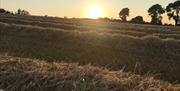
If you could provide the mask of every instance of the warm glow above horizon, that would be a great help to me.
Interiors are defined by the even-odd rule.
[[[96,6],[90,6],[87,12],[88,13],[88,17],[93,19],[97,19],[101,17],[102,17],[103,13],[102,14],[102,9],[100,7]]]
[[[130,15],[127,19],[127,20],[131,20],[133,18],[137,16],[141,16],[143,17],[145,21],[149,22],[151,21],[151,17],[148,15],[147,11],[150,7],[151,6],[155,4],[159,4],[165,7],[170,3],[171,3],[177,0],[137,0],[139,1],[133,0],[0,0],[0,7],[6,9],[10,11],[17,12],[17,9],[23,9],[29,11],[31,15],[44,16],[44,15],[62,17],[67,16],[65,17],[72,18],[89,18],[96,19],[100,17],[107,17],[113,19],[120,19],[119,17],[119,13],[122,8],[124,8],[128,7],[130,10]],[[163,14],[163,22],[166,23],[170,23],[174,24],[174,20],[173,19],[169,20],[167,14]]]

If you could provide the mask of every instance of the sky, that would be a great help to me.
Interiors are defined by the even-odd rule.
[[[89,18],[88,14],[90,6],[91,7],[98,7],[102,13],[101,17],[118,18],[119,18],[118,14],[122,8],[124,8],[128,7],[130,10],[130,17],[127,18],[130,19],[136,16],[143,16],[145,21],[150,21],[151,17],[150,16],[149,17],[147,12],[148,8],[155,4],[160,4],[164,7],[165,7],[170,3],[175,1],[177,0],[0,0],[0,8],[3,8],[12,11],[17,11],[17,9],[24,9],[30,12],[30,14],[35,15],[40,15],[45,16],[43,15],[54,16],[63,17],[65,16],[71,18]],[[173,20],[169,21],[165,13],[164,15],[163,22],[170,23],[174,23],[174,21]]]

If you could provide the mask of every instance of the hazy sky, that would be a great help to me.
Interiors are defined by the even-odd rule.
[[[159,3],[157,4],[161,4],[164,7],[168,5],[168,3],[176,1],[177,0],[0,0],[0,7],[8,10],[15,11],[19,8],[27,10],[32,14],[35,15],[43,15],[56,16],[65,17],[63,16],[72,17],[87,17],[88,7],[96,6],[100,7],[103,13],[102,17],[117,18],[118,18],[118,14],[121,9],[125,7],[128,7],[130,10],[130,15],[129,19],[135,16],[142,15],[146,21],[149,21],[150,19],[150,18],[147,13],[148,8],[153,5]],[[163,20],[165,22],[169,22],[174,23],[173,21],[169,21],[165,14],[163,15],[165,16]]]

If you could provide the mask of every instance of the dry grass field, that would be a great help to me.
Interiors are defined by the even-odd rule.
[[[0,59],[0,88],[6,91],[179,91],[180,87],[177,85],[173,85],[169,83],[158,80],[155,80],[152,76],[148,75],[144,76],[135,75],[131,73],[123,72],[123,70],[119,71],[110,71],[106,69],[95,67],[91,65],[89,65],[79,66],[78,64],[66,63],[58,63],[52,62],[48,63],[44,61],[30,59],[18,58],[11,57],[7,56],[2,56],[1,54]]]
[[[24,59],[17,61],[16,60],[12,61],[8,59],[4,61],[0,61],[0,86],[10,91],[17,91],[17,89],[22,89],[22,91],[31,91],[28,89],[34,89],[34,91],[50,91],[46,89],[58,88],[54,91],[59,91],[59,84],[64,84],[64,88],[73,88],[73,91],[154,91],[150,86],[157,88],[155,91],[180,91],[174,85],[164,82],[168,81],[174,84],[180,83],[180,27],[168,26],[141,25],[137,24],[121,23],[103,20],[77,19],[69,19],[48,17],[32,16],[10,16],[0,15],[0,54],[5,54],[16,57],[44,60],[43,61]],[[90,82],[84,82],[80,80],[76,80],[84,74],[78,73],[82,71],[86,73]],[[163,82],[150,77],[143,77],[145,74],[154,74],[156,79],[165,80]],[[101,67],[110,69],[111,70],[119,70],[123,69],[125,72],[116,72],[100,69]],[[73,64],[77,63],[81,65],[87,65],[85,66],[78,66]],[[86,64],[91,64],[100,68],[94,67]],[[8,80],[10,82],[3,84]],[[131,72],[134,74],[128,73],[124,73],[127,72]],[[26,84],[21,87],[21,84]],[[66,83],[69,87],[66,87]],[[72,91],[71,89],[66,91]],[[140,75],[133,75],[138,74]]]

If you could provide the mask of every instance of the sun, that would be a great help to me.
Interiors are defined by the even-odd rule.
[[[88,14],[89,18],[96,19],[100,18],[102,15],[102,11],[100,7],[94,6],[93,7],[89,7]]]

